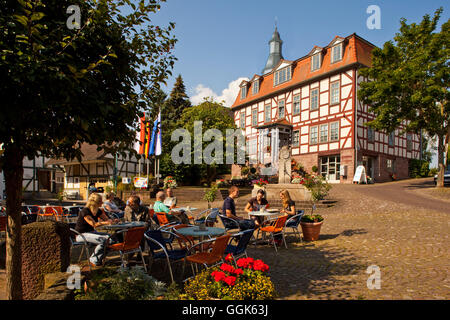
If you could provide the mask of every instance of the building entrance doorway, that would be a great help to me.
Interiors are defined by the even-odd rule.
[[[319,158],[320,164],[320,174],[329,182],[333,182],[335,183],[340,182],[340,155],[335,155],[333,156],[329,156],[321,157]]]
[[[363,156],[362,159],[362,165],[365,167],[366,175],[372,177],[370,178],[374,178],[374,167],[375,159],[372,157],[367,156]]]

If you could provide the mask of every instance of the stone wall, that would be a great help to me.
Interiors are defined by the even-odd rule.
[[[36,298],[44,289],[44,282],[45,274],[57,272],[65,272],[70,264],[70,232],[69,227],[66,223],[51,221],[44,221],[24,225],[22,231],[22,278],[23,298],[27,300]]]

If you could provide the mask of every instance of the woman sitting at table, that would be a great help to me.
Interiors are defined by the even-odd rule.
[[[269,203],[268,202],[265,198],[265,191],[261,189],[258,189],[256,197],[251,198],[247,203],[246,207],[244,208],[245,212],[250,213],[253,211],[260,211],[261,208],[265,209],[269,207]],[[262,224],[263,220],[263,217],[253,216],[250,215],[251,219],[254,220],[256,227],[258,227]]]
[[[103,203],[101,194],[92,193],[89,197],[85,207],[79,212],[75,230],[84,236],[84,237],[88,243],[92,243],[97,245],[89,260],[92,265],[97,266],[101,265],[104,257],[105,250],[105,241],[109,238],[109,234],[96,231],[95,228],[100,226],[114,224],[118,222],[118,219],[112,220],[100,209]],[[78,242],[84,241],[80,235],[77,235],[76,240]]]
[[[114,201],[115,197],[115,196],[114,192],[110,192],[105,195],[106,200],[103,204],[104,209],[112,213],[118,217],[119,218],[123,218],[124,214],[125,213],[121,210],[119,208]]]
[[[289,192],[286,190],[282,190],[280,193],[280,197],[282,201],[282,208],[280,211],[280,213],[285,213],[289,215],[290,216],[292,216],[296,214],[295,206],[295,202],[292,200],[291,199]]]

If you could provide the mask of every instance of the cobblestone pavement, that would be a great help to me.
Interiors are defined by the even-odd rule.
[[[449,245],[450,218],[448,210],[444,211],[426,209],[427,205],[434,202],[434,209],[444,204],[435,199],[422,198],[422,194],[410,190],[409,185],[428,186],[430,180],[422,179],[374,185],[334,185],[329,197],[339,201],[335,207],[316,210],[325,217],[319,241],[299,243],[292,238],[288,241],[288,249],[280,249],[278,255],[262,246],[252,247],[248,251],[250,256],[261,258],[271,267],[271,276],[282,299],[450,299],[450,285],[448,274],[450,263],[448,251]],[[381,289],[368,289],[367,282],[370,275],[365,272],[370,265],[379,266],[381,274]],[[390,201],[382,200],[383,192],[388,192]],[[406,204],[408,196],[412,204]]]
[[[448,278],[449,260],[450,203],[444,199],[440,200],[429,195],[433,185],[429,178],[371,185],[334,185],[328,198],[338,200],[336,205],[330,208],[321,208],[316,211],[325,217],[320,239],[314,242],[299,242],[292,237],[288,237],[288,249],[282,247],[276,254],[274,249],[266,245],[250,246],[248,250],[249,256],[262,259],[270,266],[270,274],[281,299],[450,299],[450,283]],[[381,289],[368,289],[367,282],[370,275],[365,272],[370,265],[379,266],[381,274]],[[4,270],[0,270],[0,299],[4,298]]]

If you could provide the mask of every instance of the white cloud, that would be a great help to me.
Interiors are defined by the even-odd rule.
[[[239,87],[240,83],[244,80],[250,80],[247,78],[241,77],[229,83],[227,88],[223,89],[221,95],[216,94],[210,87],[206,87],[202,84],[197,85],[195,89],[195,95],[190,98],[191,104],[195,105],[199,104],[203,102],[203,98],[209,97],[213,97],[214,101],[219,102],[223,100],[226,107],[231,107],[235,100],[237,96],[239,91]]]

